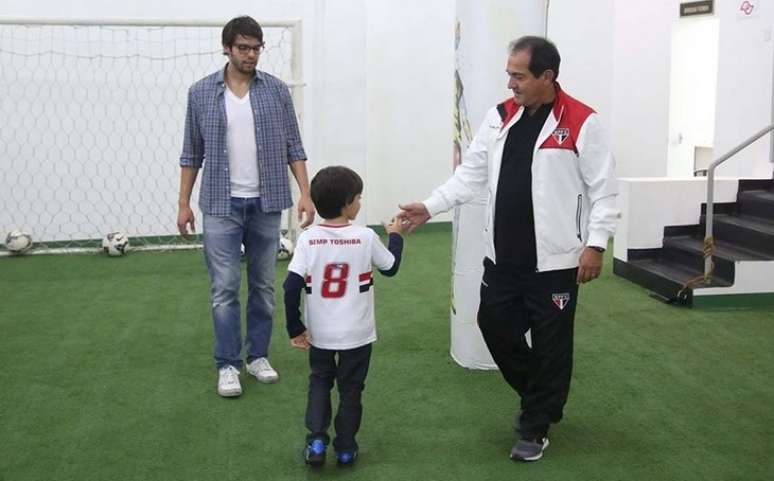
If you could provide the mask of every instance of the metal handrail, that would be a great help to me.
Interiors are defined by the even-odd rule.
[[[766,134],[774,130],[774,124],[771,124],[746,140],[724,155],[712,162],[707,169],[707,193],[706,216],[705,221],[706,225],[704,242],[705,248],[705,252],[709,253],[705,256],[704,275],[704,282],[708,284],[711,279],[713,260],[712,260],[714,249],[713,226],[714,183],[714,174],[716,167],[730,158]]]

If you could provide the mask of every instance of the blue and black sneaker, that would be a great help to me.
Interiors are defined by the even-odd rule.
[[[304,456],[306,464],[313,466],[321,466],[325,463],[326,453],[326,447],[325,442],[321,439],[314,439],[309,441],[304,451]]]
[[[357,450],[352,451],[336,451],[337,463],[340,466],[351,466],[354,464],[358,454]]]

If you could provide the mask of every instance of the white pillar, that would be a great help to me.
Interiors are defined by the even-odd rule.
[[[456,52],[457,90],[455,101],[456,130],[455,143],[464,152],[488,109],[512,95],[507,89],[507,78],[505,70],[508,55],[507,46],[510,41],[524,35],[544,35],[546,1],[534,0],[515,2],[511,0],[492,0],[485,2],[474,0],[457,0],[458,35]],[[476,319],[479,302],[479,290],[483,269],[484,246],[483,241],[484,215],[486,198],[482,197],[457,209],[454,216],[454,239],[451,322],[451,356],[461,366],[473,369],[497,369],[478,329]]]

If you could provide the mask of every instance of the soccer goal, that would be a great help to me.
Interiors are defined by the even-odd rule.
[[[221,29],[227,21],[167,20],[22,19],[0,18],[0,146],[0,235],[18,229],[31,234],[38,252],[70,252],[95,248],[107,232],[121,231],[130,236],[132,246],[142,248],[181,248],[197,244],[183,241],[175,234],[179,180],[178,160],[181,149],[188,86],[226,64],[221,45]],[[266,46],[258,67],[282,79],[290,86],[301,126],[302,114],[301,21],[261,21]],[[295,233],[295,216],[284,213],[283,229]],[[203,221],[196,204],[198,188],[192,196],[199,232]]]

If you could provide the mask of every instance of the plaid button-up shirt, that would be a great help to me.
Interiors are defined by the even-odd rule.
[[[230,216],[230,179],[227,140],[224,68],[197,82],[189,89],[183,146],[180,162],[181,166],[199,168],[204,165],[199,197],[199,205],[203,213],[215,216]],[[263,212],[276,212],[291,207],[292,201],[287,165],[291,162],[306,159],[291,98],[286,84],[272,75],[257,70],[250,86],[250,101],[254,118],[256,147],[261,189],[261,204]]]

